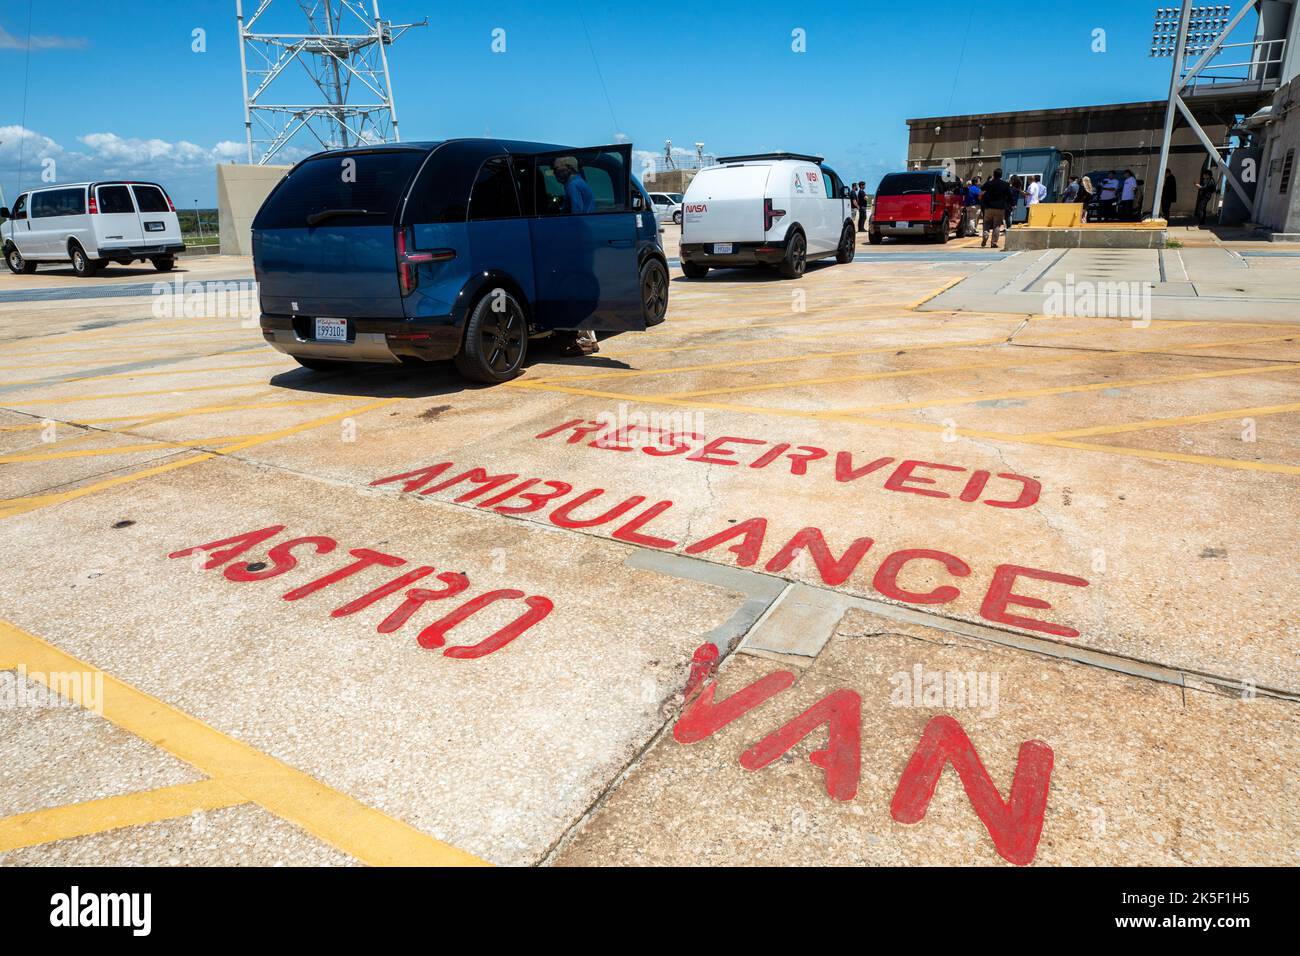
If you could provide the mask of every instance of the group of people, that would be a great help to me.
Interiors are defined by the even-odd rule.
[[[867,231],[867,224],[868,214],[871,204],[869,200],[871,195],[866,191],[866,181],[859,181],[851,184],[850,194],[851,206],[857,219],[857,230],[861,233]]]
[[[1027,208],[1042,203],[1048,198],[1048,191],[1040,175],[1013,176],[1010,181],[1003,179],[1003,169],[995,169],[992,177],[983,183],[978,175],[963,183],[961,188],[967,223],[966,232],[973,233],[980,230],[982,220],[982,236],[981,247],[987,247],[991,239],[993,248],[997,248],[1003,231],[1012,228],[1015,211],[1023,199]]]

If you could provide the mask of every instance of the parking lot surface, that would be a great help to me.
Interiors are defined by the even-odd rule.
[[[674,264],[668,321],[650,333],[605,338],[597,355],[569,359],[538,343],[525,376],[500,388],[468,387],[449,366],[309,372],[263,344],[246,259],[184,259],[174,276],[117,267],[88,282],[56,270],[0,278],[0,663],[19,702],[75,675],[80,693],[0,710],[0,863],[984,864],[1297,863],[1300,702],[1295,544],[1300,515],[1300,316],[1273,301],[1300,285],[1300,257],[1246,263],[1233,280],[1258,296],[1169,286],[1148,319],[1043,315],[1042,285],[1068,266],[964,243],[873,247],[848,266],[816,265],[797,283],[735,270],[686,281]],[[1093,274],[1182,282],[1144,253],[1087,267]]]

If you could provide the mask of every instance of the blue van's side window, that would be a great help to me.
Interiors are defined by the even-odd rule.
[[[537,215],[570,214],[573,210],[575,186],[565,183],[565,171],[557,172],[556,166],[570,165],[576,159],[579,175],[586,188],[577,190],[585,197],[589,190],[591,207],[581,211],[591,213],[625,212],[631,209],[627,186],[629,179],[623,153],[612,151],[586,150],[552,156],[539,157],[537,161],[536,191],[538,199]]]
[[[485,162],[476,179],[470,198],[468,218],[473,221],[513,218],[520,217],[520,208],[510,167],[506,157],[496,157]]]

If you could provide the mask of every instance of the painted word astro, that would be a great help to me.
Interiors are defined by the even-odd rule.
[[[284,575],[298,566],[298,552],[311,551],[318,555],[330,554],[339,542],[327,536],[296,537],[271,546],[265,562],[229,562],[282,533],[286,526],[276,525],[173,552],[168,558],[207,557],[198,567],[208,570],[226,565],[223,577],[234,582],[262,581]],[[478,659],[501,649],[548,616],[554,604],[543,596],[529,596],[517,589],[497,589],[471,598],[423,628],[416,637],[418,645],[427,649],[444,648],[449,631],[496,602],[522,600],[526,608],[517,618],[472,645],[445,647],[443,656],[461,659]],[[417,566],[335,608],[329,616],[337,619],[356,614],[401,591],[403,600],[377,625],[377,632],[387,634],[400,630],[425,605],[458,598],[470,589],[470,582],[463,572],[438,573],[439,589],[411,588],[412,584],[435,573],[436,567]],[[348,552],[353,561],[281,595],[285,601],[299,601],[374,568],[397,568],[408,564],[405,558],[365,548],[353,548]]]

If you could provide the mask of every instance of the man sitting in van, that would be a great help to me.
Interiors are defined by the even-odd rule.
[[[565,196],[561,212],[573,214],[587,214],[596,212],[595,195],[579,171],[578,159],[570,156],[556,158],[553,168],[556,177],[564,188]]]

